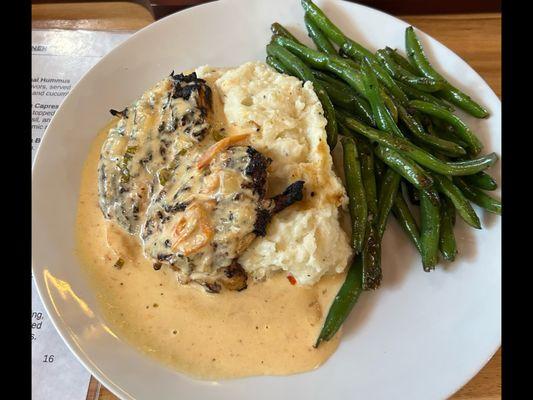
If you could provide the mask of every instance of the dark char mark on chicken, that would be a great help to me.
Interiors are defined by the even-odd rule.
[[[296,181],[287,187],[284,192],[270,199],[267,208],[262,208],[257,210],[257,217],[254,226],[254,233],[258,236],[266,236],[266,227],[273,215],[281,211],[296,202],[302,200],[303,196],[303,191],[304,181]]]
[[[254,233],[258,236],[265,236],[266,232],[266,227],[273,215],[281,211],[297,201],[302,201],[304,181],[296,181],[287,187],[284,192],[266,201],[267,202],[256,209],[257,215],[254,227]],[[243,187],[250,188],[258,195],[261,200],[264,198],[266,189],[267,169],[272,160],[266,157],[252,147],[248,145],[247,152],[250,159],[244,173],[251,178],[251,182],[243,185]]]

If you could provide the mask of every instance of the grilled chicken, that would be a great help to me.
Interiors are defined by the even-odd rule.
[[[274,214],[302,199],[303,181],[293,182],[282,194],[266,200],[267,168],[271,161],[251,146],[242,144],[248,137],[247,133],[231,135],[215,143],[208,134],[211,105],[211,91],[207,83],[194,75],[171,75],[144,95],[130,107],[121,112],[112,111],[120,120],[110,133],[102,148],[99,166],[99,184],[100,206],[105,217],[116,222],[131,234],[140,234],[145,255],[158,264],[166,264],[177,271],[180,283],[197,282],[211,292],[219,292],[223,286],[230,290],[244,290],[247,285],[247,274],[238,262],[238,258],[256,237],[265,235],[268,222]]]
[[[220,291],[220,283],[231,289],[241,290],[246,288],[246,275],[236,260],[256,237],[265,235],[266,226],[274,214],[302,198],[303,181],[298,181],[289,186],[284,193],[271,199],[265,199],[266,170],[270,161],[251,146],[233,146],[216,155],[207,167],[199,168],[197,160],[190,158],[181,162],[171,180],[153,201],[147,211],[147,219],[141,233],[146,255],[160,262],[168,263],[178,270],[181,282],[195,281],[204,285],[211,291]]]
[[[211,104],[211,91],[203,79],[199,80],[194,73],[190,75],[173,75],[161,81],[131,106],[120,112],[111,109],[112,114],[120,118],[115,128],[111,129],[102,149],[98,169],[98,182],[100,207],[106,218],[113,220],[130,233],[137,233],[143,221],[143,215],[152,195],[158,192],[164,182],[164,175],[170,173],[179,155],[180,150],[202,140],[208,128],[207,114]]]

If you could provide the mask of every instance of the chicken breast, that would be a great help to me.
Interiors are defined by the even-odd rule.
[[[264,199],[269,160],[251,146],[233,146],[218,154],[206,167],[199,168],[197,158],[190,157],[183,160],[168,183],[150,205],[147,211],[147,219],[141,233],[146,256],[168,264],[178,271],[181,282],[186,283],[192,280],[205,286],[209,291],[218,292],[222,285],[233,290],[246,289],[246,274],[237,260],[256,237],[265,235],[266,226],[274,214],[302,198],[303,181],[298,181],[289,186],[282,194],[270,199]]]
[[[106,218],[112,220],[131,234],[139,234],[146,257],[153,259],[156,266],[167,265],[177,271],[180,283],[198,282],[211,292],[219,292],[222,286],[232,290],[241,290],[247,287],[247,274],[238,262],[238,258],[248,247],[256,237],[265,235],[266,227],[272,216],[303,197],[303,180],[294,182],[278,195],[266,200],[267,169],[271,161],[253,147],[242,143],[248,139],[249,133],[231,135],[216,141],[209,135],[211,103],[211,90],[204,80],[192,75],[171,75],[148,91],[130,107],[120,112],[112,110],[112,114],[120,118],[115,128],[111,129],[101,151],[98,182],[100,207]]]
[[[143,223],[143,217],[152,196],[160,191],[166,175],[171,173],[181,150],[202,140],[208,128],[207,116],[211,103],[211,91],[203,79],[198,79],[194,73],[190,75],[173,74],[158,83],[128,108],[119,112],[111,110],[112,114],[120,118],[116,126],[112,129],[103,145],[98,170],[98,183],[100,207],[106,218],[113,220],[130,233],[135,235]]]

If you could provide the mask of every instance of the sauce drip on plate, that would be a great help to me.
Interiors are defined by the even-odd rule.
[[[344,279],[344,273],[324,277],[312,287],[291,284],[284,273],[279,273],[264,282],[252,283],[242,292],[224,291],[218,294],[209,294],[196,285],[179,285],[174,272],[167,268],[154,269],[153,263],[144,257],[138,237],[130,235],[104,218],[98,205],[97,166],[101,147],[111,125],[102,130],[93,144],[85,164],[81,183],[77,220],[77,252],[98,297],[104,318],[114,332],[139,350],[179,371],[198,378],[209,379],[233,378],[256,375],[285,375],[314,369],[326,361],[338,346],[339,336],[315,349],[312,346],[320,330],[328,308]],[[125,261],[120,269],[113,267],[119,255]]]

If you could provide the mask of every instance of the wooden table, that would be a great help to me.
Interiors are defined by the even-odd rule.
[[[489,13],[483,14],[419,15],[400,15],[399,17],[434,37],[461,57],[481,75],[498,96],[501,96],[501,14]],[[36,4],[32,6],[33,28],[40,28],[104,30],[137,30],[153,22],[153,15],[141,5],[123,2],[100,2],[96,3]],[[501,398],[501,349],[494,356],[488,363],[473,379],[454,395],[450,399],[492,400]],[[115,396],[93,378],[90,385],[88,400],[116,400]]]

